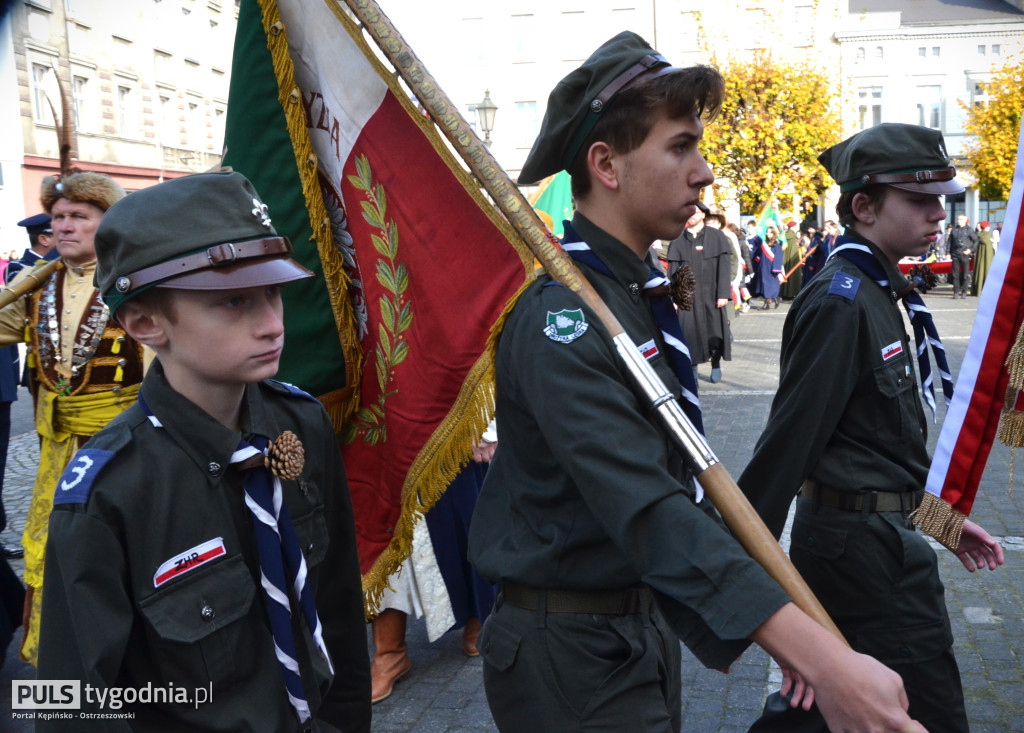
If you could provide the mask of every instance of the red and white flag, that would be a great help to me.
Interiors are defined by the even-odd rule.
[[[330,305],[311,307],[313,300],[286,304],[286,328],[304,328],[333,308],[341,337],[359,341],[344,348],[346,364],[338,364],[328,338],[287,340],[281,377],[318,395],[353,393],[358,406],[341,411],[338,425],[356,519],[360,561],[370,605],[410,551],[414,524],[439,498],[481,436],[493,411],[492,330],[533,273],[533,256],[482,193],[478,184],[456,159],[433,125],[368,45],[355,21],[334,0],[244,0],[240,9],[230,106],[227,162],[253,179],[274,216],[299,208],[312,234],[290,235],[299,255],[313,251],[313,266],[325,275],[318,285],[330,295]],[[270,126],[254,132],[255,107],[268,102],[287,120],[287,138],[301,182],[298,203],[281,199],[279,208],[263,187],[273,188],[280,170],[267,177],[264,162],[274,150],[253,151],[272,137]],[[307,386],[323,374],[323,365],[344,383],[314,389]],[[272,58],[271,94],[261,93],[257,71],[268,66]],[[244,83],[240,74],[255,75]]]
[[[1007,358],[1013,348],[1024,317],[1024,229],[1020,225],[1024,180],[1024,157],[1018,154],[1010,198],[1008,202],[1001,239],[983,288],[966,354],[959,373],[953,399],[946,414],[927,480],[925,501],[915,517],[915,523],[924,531],[950,547],[956,547],[964,518],[969,515],[999,424],[1008,386]],[[1018,148],[1024,143],[1023,127]]]

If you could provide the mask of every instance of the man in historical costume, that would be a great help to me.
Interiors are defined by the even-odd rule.
[[[995,253],[992,233],[989,221],[980,221],[977,236],[978,241],[975,253],[975,263],[972,277],[971,296],[979,296],[981,292]]]
[[[126,194],[109,176],[91,172],[76,172],[57,178],[48,176],[42,183],[41,204],[52,219],[52,227],[62,265],[34,291],[0,310],[0,346],[26,341],[36,403],[36,427],[41,439],[40,463],[24,532],[26,599],[22,657],[34,665],[36,658],[45,544],[54,491],[59,478],[75,451],[114,417],[135,402],[143,371],[143,350],[114,323],[93,284],[95,265],[94,234],[105,211]],[[28,277],[33,268],[24,268],[11,284]]]
[[[732,273],[732,247],[725,235],[716,228],[705,225],[706,206],[700,204],[681,235],[670,243],[667,254],[670,279],[683,267],[688,265],[696,282],[690,309],[679,308],[678,315],[690,352],[693,366],[711,360],[710,382],[721,381],[721,360],[731,361],[731,343],[726,305],[730,302]]]

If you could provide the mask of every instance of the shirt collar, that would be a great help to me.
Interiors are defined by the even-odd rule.
[[[242,436],[249,438],[256,434],[275,439],[279,431],[267,412],[258,384],[246,384],[241,418],[242,432],[228,429],[201,408],[173,389],[168,382],[158,358],[153,361],[142,382],[141,395],[156,418],[162,423],[162,427],[204,473],[219,476],[226,470]]]
[[[631,285],[638,284],[641,290],[649,278],[653,263],[649,253],[645,259],[640,259],[630,248],[600,228],[577,211],[571,223],[576,231],[614,275],[615,279],[634,295]]]

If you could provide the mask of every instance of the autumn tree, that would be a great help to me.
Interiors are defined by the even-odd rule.
[[[988,97],[987,103],[977,101],[973,106],[960,102],[967,111],[965,129],[969,137],[963,152],[971,171],[977,179],[981,196],[991,200],[1008,200],[1013,177],[1024,102],[1024,56],[1018,56],[1005,63],[1002,67],[993,69],[991,79],[983,85]]]
[[[732,182],[743,211],[756,211],[774,196],[784,210],[792,210],[794,194],[808,205],[817,202],[832,182],[816,158],[821,151],[843,139],[835,85],[824,70],[807,64],[776,61],[769,54],[761,53],[750,60],[719,67],[725,82],[725,94],[721,114],[705,131],[704,151],[717,176]],[[716,202],[722,197],[717,183],[714,191]]]

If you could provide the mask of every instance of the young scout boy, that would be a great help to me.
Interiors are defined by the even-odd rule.
[[[81,680],[84,710],[110,712],[112,700],[122,700],[134,719],[102,729],[150,731],[369,731],[369,668],[352,511],[343,467],[331,424],[319,402],[297,389],[270,379],[277,371],[284,338],[280,285],[313,275],[290,258],[291,244],[275,233],[266,207],[245,177],[230,171],[182,177],[132,194],[109,211],[97,233],[97,284],[113,315],[135,339],[154,348],[157,355],[143,382],[138,402],[80,449],[57,485],[47,553],[39,679]],[[38,730],[97,730],[95,720],[38,720]]]
[[[784,325],[779,385],[766,428],[739,483],[776,536],[781,533],[790,503],[802,483],[791,538],[791,558],[854,649],[872,655],[900,674],[909,698],[909,713],[932,733],[968,730],[961,682],[935,554],[908,517],[920,504],[929,468],[925,417],[914,375],[913,354],[904,323],[902,297],[913,297],[896,264],[904,257],[924,255],[941,235],[945,213],[941,196],[962,192],[939,131],[912,125],[887,123],[867,129],[825,151],[818,159],[841,187],[837,210],[846,233],[836,241],[831,259],[795,300]],[[774,694],[753,731],[826,731],[818,711],[793,710]],[[956,553],[968,570],[1002,564],[1002,547],[986,532],[968,519]]]
[[[906,701],[898,676],[869,657],[852,652],[803,613],[729,535],[714,510],[697,493],[692,476],[627,375],[607,331],[578,296],[544,276],[521,295],[503,330],[496,355],[497,412],[502,443],[482,488],[470,530],[469,558],[485,578],[501,584],[501,593],[479,639],[488,702],[500,731],[679,731],[681,726],[680,638],[709,667],[726,669],[752,640],[813,686],[819,704],[836,730],[921,730],[905,713]],[[652,274],[651,242],[678,238],[712,175],[698,148],[705,121],[718,112],[723,92],[721,75],[709,67],[674,68],[634,33],[623,32],[605,44],[553,89],[540,133],[519,179],[530,183],[568,168],[578,209],[563,244],[660,376],[699,421],[686,393],[696,397],[691,365],[669,350],[684,344],[670,302],[644,295],[645,284],[666,281],[660,271]]]

